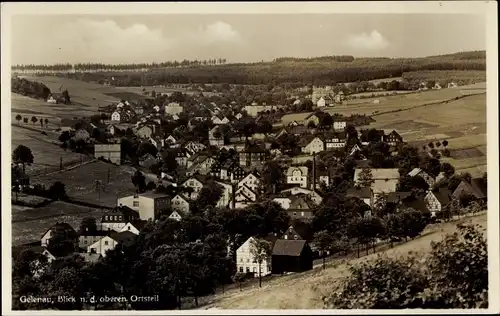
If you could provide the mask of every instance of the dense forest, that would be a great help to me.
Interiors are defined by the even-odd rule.
[[[11,90],[12,92],[38,99],[47,99],[51,94],[51,90],[45,85],[43,83],[30,81],[25,79],[19,78],[11,78]]]
[[[75,65],[75,73],[61,73],[62,76],[88,81],[112,80],[111,84],[117,86],[147,86],[173,83],[178,84],[205,83],[252,84],[278,84],[282,83],[308,85],[334,85],[338,83],[353,82],[395,77],[401,77],[403,73],[419,71],[482,71],[486,70],[486,56],[485,51],[476,51],[421,58],[355,58],[351,56],[330,56],[311,58],[279,58],[274,61],[249,64],[225,64],[225,59],[216,59],[214,64],[202,61],[189,61],[165,63],[120,65],[86,64]],[[98,69],[107,69],[99,73]]]

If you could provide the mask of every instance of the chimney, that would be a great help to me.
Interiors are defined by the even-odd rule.
[[[316,162],[315,158],[316,154],[315,152],[313,155],[313,186],[312,190],[315,191],[316,189]]]
[[[235,203],[236,203],[235,201],[236,195],[235,191],[236,193],[236,186],[234,183],[232,186],[232,208],[235,209]]]

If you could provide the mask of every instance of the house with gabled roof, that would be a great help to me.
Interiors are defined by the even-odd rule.
[[[313,211],[314,206],[309,201],[305,196],[296,195],[294,196],[290,196],[291,203],[290,203],[289,207],[286,211],[291,219],[299,219],[303,221],[311,221],[314,216]]]
[[[347,190],[346,197],[353,197],[357,198],[361,200],[366,204],[371,207],[372,205],[372,192],[370,187],[363,187],[359,188],[351,188]]]
[[[235,195],[235,199],[234,204],[232,198],[231,199],[229,203],[229,207],[232,208],[244,208],[257,202],[257,193],[247,186],[243,184],[243,186],[238,187],[236,192]]]
[[[311,155],[317,153],[321,152],[325,150],[325,143],[319,136],[311,135],[310,136],[301,138],[299,141],[299,145],[301,148],[301,152],[306,153]]]
[[[442,211],[443,207],[451,201],[452,195],[450,191],[446,188],[441,188],[429,191],[426,195],[424,199],[430,212],[432,216],[437,216],[435,215]]]
[[[120,232],[124,232],[126,231],[131,232],[136,235],[139,235],[140,231],[144,228],[147,222],[148,221],[137,220],[135,221],[129,222],[123,226],[121,230],[117,231]]]
[[[388,134],[383,136],[383,141],[392,146],[396,146],[404,141],[401,135],[394,130]]]
[[[237,272],[242,273],[253,273],[255,277],[259,277],[259,265],[253,256],[251,250],[253,240],[258,239],[263,239],[269,242],[274,248],[274,244],[278,238],[275,236],[267,236],[265,237],[251,237],[246,240],[236,251],[236,266]],[[260,275],[263,276],[271,274],[271,256],[268,258],[263,260],[260,266]]]
[[[264,144],[251,144],[247,145],[243,151],[239,152],[239,162],[241,166],[248,167],[258,167],[263,165],[269,156],[269,153]]]
[[[297,184],[301,187],[303,188],[307,188],[308,186],[308,168],[304,166],[300,166],[294,167],[292,166],[287,169],[286,178],[287,176],[287,184]]]
[[[397,186],[399,182],[400,175],[397,168],[371,168],[370,171],[372,176],[373,182],[371,186],[374,196],[383,193],[397,192]],[[359,183],[360,175],[364,169],[360,169],[356,168],[354,174],[354,182],[355,184]]]
[[[199,193],[205,184],[206,182],[206,177],[201,175],[196,174],[196,175],[191,176],[183,181],[180,185],[187,188],[191,188],[191,192],[188,194],[185,196],[192,200],[197,199]]]
[[[272,274],[282,274],[286,272],[302,272],[310,270],[313,268],[313,253],[306,240],[288,240],[280,239],[275,242],[272,252]]]
[[[346,143],[346,137],[345,133],[334,133],[324,137],[326,150],[341,148],[345,147]]]
[[[58,232],[62,232],[63,233],[73,240],[75,246],[75,250],[78,246],[78,235],[77,233],[72,226],[67,223],[63,222],[57,222],[57,223],[51,226],[41,237],[41,246],[46,248],[49,244],[52,237],[54,233]]]
[[[310,113],[304,120],[304,125],[307,126],[312,122],[316,126],[318,126],[320,122],[321,121],[319,116],[315,113]]]
[[[243,178],[239,181],[237,187],[239,188],[245,186],[249,188],[254,192],[258,192],[261,182],[260,175],[259,173],[255,171],[251,171]]]
[[[452,195],[454,199],[460,199],[461,196],[465,194],[471,194],[475,199],[479,200],[486,201],[487,197],[487,185],[482,178],[472,178],[469,184],[466,180],[462,180],[455,190]]]
[[[435,181],[433,177],[431,176],[426,172],[420,168],[415,168],[409,172],[408,175],[408,176],[412,177],[419,176],[423,178],[429,186],[430,187],[432,187],[435,183]]]
[[[190,206],[190,202],[191,200],[183,194],[177,194],[171,201],[171,206],[172,210],[178,211],[184,214],[190,213],[189,212]]]
[[[111,230],[120,231],[127,223],[131,222],[135,222],[139,220],[139,215],[138,211],[131,208],[127,206],[120,205],[110,210],[105,212],[101,219],[101,230]]]
[[[201,143],[193,141],[190,141],[185,144],[184,143],[184,148],[189,151],[191,155],[192,155],[206,149],[206,146]]]

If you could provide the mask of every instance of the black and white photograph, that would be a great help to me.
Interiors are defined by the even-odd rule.
[[[2,264],[4,313],[42,311],[131,313],[135,311],[174,313],[185,311],[199,314],[237,310],[286,313],[295,310],[341,313],[350,310],[415,310],[442,311],[478,309],[477,313],[499,312],[498,235],[498,71],[497,2],[372,2],[218,3],[46,3],[2,4]]]

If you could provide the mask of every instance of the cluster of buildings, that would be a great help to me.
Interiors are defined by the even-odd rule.
[[[180,137],[162,134],[157,113],[162,113],[174,121],[183,111],[183,106],[178,103],[167,103],[161,108],[156,106],[151,113],[141,106],[134,106],[126,102],[120,102],[113,110],[109,121],[105,128],[106,133],[116,138],[130,130],[139,140],[151,142],[160,152],[167,148],[174,151],[178,168],[175,173],[162,171],[158,179],[161,184],[176,187],[177,194],[171,195],[149,192],[120,197],[115,208],[106,212],[100,219],[99,229],[75,232],[67,223],[57,223],[41,237],[41,246],[46,247],[54,229],[66,229],[74,240],[76,250],[89,260],[105,256],[107,251],[134,238],[148,222],[157,220],[161,215],[178,221],[188,214],[204,188],[216,185],[223,191],[215,207],[234,209],[241,209],[262,201],[264,166],[267,161],[274,160],[282,166],[285,185],[266,197],[280,205],[294,222],[282,236],[270,236],[265,238],[272,246],[272,255],[261,264],[257,264],[250,249],[256,237],[251,237],[236,249],[237,272],[266,275],[272,273],[297,272],[311,269],[315,249],[311,234],[301,223],[311,222],[314,217],[314,210],[321,204],[323,199],[320,188],[332,184],[329,170],[316,170],[316,154],[345,148],[348,141],[346,120],[334,119],[331,130],[323,131],[308,127],[312,125],[319,126],[321,118],[315,112],[307,117],[302,124],[295,121],[271,133],[265,134],[256,133],[244,140],[237,138],[227,138],[221,131],[231,129],[232,121],[241,119],[244,115],[238,112],[232,119],[215,113],[208,117],[195,117],[191,120],[211,120],[214,126],[208,133],[208,142],[185,141]],[[469,183],[464,180],[453,193],[444,188],[437,191],[430,190],[420,199],[410,198],[410,192],[398,192],[397,187],[401,176],[420,176],[432,187],[437,180],[423,170],[416,168],[406,175],[401,175],[397,168],[370,168],[366,159],[356,160],[353,182],[355,186],[348,190],[348,196],[358,198],[372,208],[382,195],[390,203],[407,205],[420,210],[426,210],[435,215],[453,198],[467,192],[479,199],[486,199],[485,185],[478,179],[474,179]],[[360,143],[351,147],[347,155],[354,155],[370,142],[383,142],[395,149],[404,140],[395,130],[387,134],[382,130],[371,132],[362,129],[359,133]],[[272,147],[274,141],[286,134],[299,136],[300,156],[308,158],[299,163],[290,158],[279,148]],[[95,156],[120,165],[122,158],[120,144],[116,142],[108,144],[94,144]],[[332,90],[313,88],[313,97],[320,107],[325,106]],[[140,158],[140,166],[146,169],[162,159],[161,154],[156,157],[149,154]],[[269,108],[253,104],[244,109],[250,117]],[[370,172],[373,182],[367,187],[360,186],[362,173]],[[88,132],[83,128],[75,133],[78,137],[89,138]],[[51,258],[55,256],[45,248],[44,253]],[[131,116],[137,117],[133,125],[130,121]],[[312,167],[304,162],[312,160]],[[190,124],[181,128],[191,129]]]

